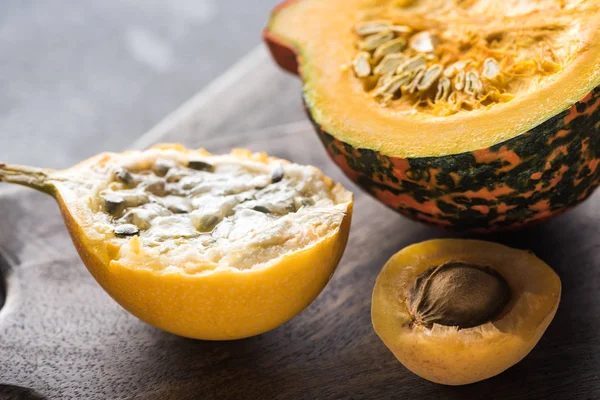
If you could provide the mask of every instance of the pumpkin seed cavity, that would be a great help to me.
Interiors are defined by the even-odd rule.
[[[383,106],[390,106],[397,102],[406,102],[417,110],[437,116],[451,115],[463,111],[474,110],[509,101],[522,91],[524,81],[534,82],[561,70],[565,61],[554,46],[557,38],[566,28],[555,22],[545,22],[541,12],[531,18],[531,22],[522,22],[518,29],[503,27],[501,19],[484,27],[465,26],[458,21],[450,27],[432,19],[429,27],[426,21],[418,20],[419,28],[385,19],[361,21],[354,26],[357,54],[350,64],[356,77],[363,81],[363,88]]]

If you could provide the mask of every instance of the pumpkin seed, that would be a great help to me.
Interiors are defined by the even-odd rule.
[[[271,182],[273,183],[277,183],[283,180],[284,176],[284,172],[283,168],[281,164],[277,164],[271,173]]]
[[[430,53],[434,51],[439,39],[427,31],[422,31],[412,36],[409,40],[409,47],[415,51],[421,53]]]
[[[446,77],[442,77],[438,82],[437,91],[435,98],[435,102],[441,102],[446,101],[449,95],[450,90],[451,86],[451,83],[450,79]]]
[[[355,73],[361,80],[364,91],[377,98],[378,102],[384,106],[390,103],[396,96],[420,93],[417,98],[411,96],[408,100],[418,109],[424,108],[436,115],[452,114],[462,110],[476,109],[494,102],[501,102],[499,95],[491,95],[489,91],[506,92],[507,85],[512,76],[551,73],[561,66],[555,62],[552,48],[541,50],[541,56],[528,60],[517,58],[506,67],[506,79],[499,82],[495,80],[502,72],[496,55],[504,53],[476,32],[465,34],[452,30],[448,31],[424,30],[414,32],[410,26],[396,25],[391,20],[364,21],[355,25],[355,31],[358,35],[357,44],[359,51],[352,64]],[[479,43],[490,57],[485,56],[480,59],[481,51],[470,51],[473,43]],[[455,107],[433,107],[432,103],[443,101],[454,102]],[[473,55],[473,59],[459,59],[466,54]],[[442,40],[446,41],[447,47],[437,47]],[[504,97],[507,101],[515,95],[507,93]],[[425,100],[425,96],[434,98]],[[437,87],[435,94],[432,89]]]
[[[438,64],[434,64],[427,69],[419,83],[417,87],[419,91],[424,91],[429,89],[433,84],[440,76],[443,70],[442,65]]]
[[[454,80],[454,89],[457,91],[462,91],[465,85],[465,72],[461,70],[462,71],[459,71]]]
[[[473,71],[466,72],[466,80],[465,85],[464,92],[471,95],[479,94],[483,88],[482,83],[477,72]]]
[[[380,46],[385,43],[393,39],[394,39],[394,33],[389,29],[376,34],[374,34],[369,36],[359,43],[359,49],[366,51],[373,51]]]
[[[409,59],[401,65],[400,65],[395,73],[400,74],[404,72],[409,72],[414,70],[421,66],[425,65],[426,61],[425,57],[421,54],[420,54]]]
[[[404,90],[410,93],[415,93],[417,89],[419,83],[425,73],[425,66],[419,66],[418,69],[414,71],[416,73],[409,84],[401,88]]]
[[[191,160],[189,161],[188,162],[188,168],[195,170],[202,171],[213,172],[215,167],[211,164],[201,160]]]
[[[119,237],[125,237],[134,236],[139,234],[139,230],[135,225],[129,224],[118,225],[114,230],[114,234]]]
[[[377,75],[386,75],[392,73],[397,70],[400,65],[406,61],[406,57],[402,54],[398,53],[399,54],[389,54],[384,57],[375,68],[373,72]]]
[[[392,76],[386,81],[384,85],[380,87],[374,95],[385,95],[392,96],[400,90],[402,86],[409,82],[410,82],[410,73],[404,73],[404,74]]]
[[[355,73],[357,77],[361,78],[369,76],[371,74],[370,55],[368,52],[359,52],[352,62],[352,66]]]
[[[355,32],[360,36],[368,36],[390,30],[392,25],[390,21],[382,20],[375,20],[373,21],[367,21],[356,24],[354,28]]]
[[[484,60],[483,67],[483,71],[482,73],[483,77],[490,80],[495,78],[500,72],[500,67],[496,60],[493,58],[488,58]]]
[[[382,58],[387,55],[400,52],[406,45],[406,41],[403,37],[398,37],[383,44],[376,49],[374,53],[374,59],[378,60]]]

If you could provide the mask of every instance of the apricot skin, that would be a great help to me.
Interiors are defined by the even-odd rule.
[[[561,284],[557,275],[544,263],[531,253],[488,242],[468,240],[433,240],[405,248],[390,259],[377,278],[372,299],[372,320],[375,331],[400,362],[413,373],[433,382],[449,385],[460,385],[472,383],[497,375],[523,359],[535,346],[554,317],[560,300]],[[504,312],[494,321],[472,328],[465,329],[436,325],[431,329],[413,324],[406,303],[406,294],[417,275],[428,268],[452,260],[456,260],[494,266],[508,282],[513,292],[511,301]]]

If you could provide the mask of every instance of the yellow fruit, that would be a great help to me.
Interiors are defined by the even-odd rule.
[[[376,333],[404,366],[421,377],[437,383],[459,385],[476,382],[498,374],[520,361],[537,343],[555,315],[560,299],[561,281],[550,267],[529,252],[514,249],[495,243],[471,240],[432,240],[407,247],[393,256],[386,264],[377,278],[372,299],[372,321]]]
[[[0,180],[29,186],[52,195],[56,198],[73,242],[89,271],[105,290],[124,308],[142,320],[169,332],[187,337],[210,340],[229,340],[260,334],[276,327],[294,317],[315,299],[333,274],[346,245],[352,212],[352,194],[313,167],[301,166],[260,153],[237,150],[228,155],[217,156],[202,150],[189,150],[180,145],[160,145],[143,152],[103,153],[65,171],[53,171],[28,167],[0,165]]]

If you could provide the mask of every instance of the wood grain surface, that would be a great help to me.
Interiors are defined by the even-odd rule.
[[[448,387],[427,382],[404,369],[373,332],[370,319],[370,298],[375,279],[386,260],[403,247],[426,239],[458,236],[452,233],[427,227],[407,220],[359,191],[328,159],[321,144],[302,114],[299,82],[275,69],[265,55],[263,61],[247,71],[215,98],[165,125],[161,141],[180,142],[192,147],[205,147],[214,152],[226,152],[232,147],[248,147],[301,163],[315,165],[356,193],[355,214],[348,248],[333,278],[318,299],[298,317],[274,331],[249,339],[227,342],[205,342],[176,337],[144,324],[120,308],[93,280],[77,256],[53,200],[26,190],[0,191],[0,273],[7,275],[7,300],[0,314],[0,384],[14,385],[33,390],[50,399],[593,399],[600,398],[600,268],[600,193],[576,209],[549,222],[524,231],[478,238],[497,241],[533,251],[555,269],[563,281],[563,297],[557,315],[537,347],[519,364],[500,375],[486,381],[462,387]],[[0,399],[16,393],[14,387],[0,386]]]

